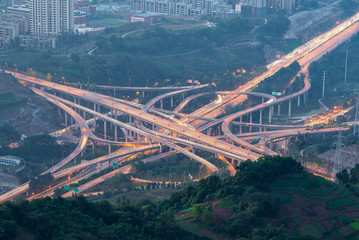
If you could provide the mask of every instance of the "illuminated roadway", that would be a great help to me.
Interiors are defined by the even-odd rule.
[[[182,136],[183,138],[192,139],[189,143],[194,141],[200,144],[207,145],[212,148],[230,153],[232,155],[238,155],[237,159],[241,159],[247,157],[254,160],[258,155],[250,151],[239,148],[192,130],[187,127],[170,121],[127,105],[110,100],[94,93],[53,83],[48,82],[12,72],[6,71],[16,76],[20,81],[25,81],[46,87],[52,88],[64,93],[113,109],[118,110],[137,119],[157,126],[161,129],[167,129],[172,132]],[[272,75],[283,67],[287,66],[296,60],[303,66],[321,57],[321,56],[349,38],[359,30],[359,12],[357,14],[330,31],[319,36],[299,47],[283,58],[272,63],[267,66],[268,71],[248,82],[236,90],[246,92],[256,87],[259,82]],[[219,102],[219,99],[196,111],[195,114],[203,117],[212,118],[221,112],[226,104],[238,104],[242,102],[246,99],[246,95],[234,96],[224,96]],[[167,136],[158,137],[124,123],[118,121],[99,113],[93,115],[98,116],[107,121],[112,122],[127,129],[141,134],[181,152],[196,160],[196,154],[184,153],[183,149],[172,143],[162,139],[170,137],[165,134],[159,133]],[[11,196],[16,196],[16,192],[23,192],[26,188],[27,182],[17,188],[1,196],[0,201],[11,198]],[[210,167],[211,170],[219,170],[214,166],[209,165],[202,161],[202,163]],[[274,102],[267,101],[264,106],[267,107]],[[327,130],[317,130],[321,132]],[[201,162],[203,159],[197,159]],[[195,122],[194,126],[197,127]]]

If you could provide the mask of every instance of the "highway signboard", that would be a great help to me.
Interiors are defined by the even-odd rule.
[[[79,189],[77,188],[73,188],[74,193],[75,192],[79,192]]]
[[[118,163],[114,162],[113,165],[113,167],[118,167]]]
[[[71,190],[70,186],[64,186],[64,190],[69,191]]]

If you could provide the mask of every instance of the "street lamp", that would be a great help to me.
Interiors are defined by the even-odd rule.
[[[131,87],[131,78],[129,78],[129,87]]]

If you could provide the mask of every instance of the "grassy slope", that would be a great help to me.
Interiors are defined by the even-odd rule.
[[[278,198],[281,202],[281,206],[280,213],[278,218],[263,218],[264,222],[273,226],[279,226],[284,225],[289,232],[295,236],[302,237],[308,235],[318,239],[354,239],[359,232],[359,198],[353,195],[353,193],[343,187],[316,176],[305,173],[304,174],[290,175],[282,178],[278,181],[271,185],[269,193],[272,198]],[[224,233],[215,233],[194,219],[193,214],[193,207],[176,213],[176,221],[186,230],[202,235],[212,237],[224,236]],[[227,218],[232,215],[232,203],[226,199],[204,203],[205,206],[211,206],[217,218],[217,222]]]

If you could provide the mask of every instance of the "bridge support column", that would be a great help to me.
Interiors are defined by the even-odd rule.
[[[288,154],[287,153],[288,139],[289,138],[285,138],[284,145],[284,155]]]
[[[75,124],[74,123],[74,119],[71,117],[70,116],[71,121],[71,125]]]
[[[260,109],[260,115],[259,120],[259,124],[262,124],[262,115],[263,111],[264,110]],[[261,133],[262,128],[260,125],[259,130]]]
[[[116,142],[118,138],[117,133],[117,125],[114,125],[114,129],[115,131],[114,135],[114,139]]]
[[[280,112],[281,104],[278,104],[277,113],[278,117],[280,114]]]
[[[161,98],[160,103],[160,109],[163,109],[163,100]]]
[[[142,97],[145,98],[145,91],[142,91]]]
[[[104,139],[107,139],[107,125],[105,120],[104,123]]]
[[[67,112],[65,112],[64,116],[65,122],[65,126],[68,127],[68,121]]]
[[[252,122],[253,118],[252,120],[253,115],[251,111],[250,116],[250,123],[252,123]],[[249,127],[249,132],[252,132],[252,126]]]
[[[86,122],[86,113],[87,112],[83,111],[83,118]]]
[[[111,154],[111,146],[112,145],[108,144],[108,154]]]
[[[301,99],[300,101],[300,95],[298,95],[298,107],[300,107],[300,103]]]
[[[290,118],[291,114],[291,100],[289,100],[289,106],[288,115]]]
[[[272,120],[272,115],[273,107],[272,105],[269,109],[269,124],[270,124]]]
[[[270,150],[273,150],[273,141],[271,139],[270,144]]]
[[[207,135],[210,136],[211,136],[211,130],[213,129],[209,128],[207,130]]]
[[[173,107],[173,96],[171,96],[171,107]]]
[[[185,99],[185,95],[186,94],[182,93],[182,101]]]

